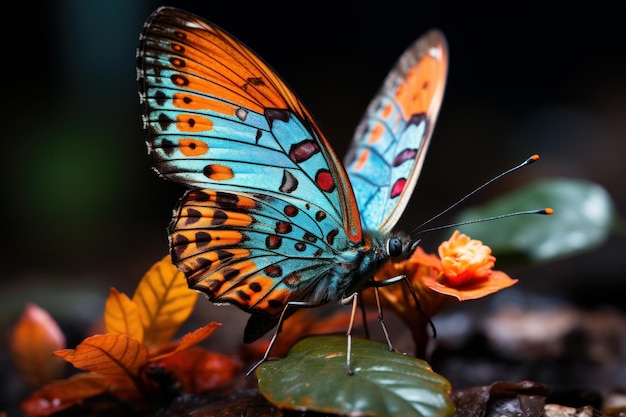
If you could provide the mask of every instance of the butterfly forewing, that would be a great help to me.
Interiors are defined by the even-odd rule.
[[[148,132],[148,146],[154,157],[156,170],[164,177],[192,188],[206,188],[236,192],[259,192],[280,196],[285,195],[315,202],[329,215],[341,222],[352,242],[359,243],[362,237],[357,207],[343,168],[315,122],[283,81],[259,58],[239,42],[220,29],[197,17],[177,9],[160,8],[149,19],[144,29],[138,54],[140,83],[143,87],[142,97],[146,107],[145,121]]]
[[[360,209],[363,228],[388,233],[396,224],[411,196],[421,169],[443,96],[447,69],[447,46],[444,36],[439,31],[433,30],[424,35],[405,51],[385,80],[379,91],[368,107],[365,115],[356,130],[351,149],[345,160],[347,172]]]

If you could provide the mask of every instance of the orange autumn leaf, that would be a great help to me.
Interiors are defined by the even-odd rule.
[[[76,405],[80,405],[87,399],[105,393],[109,393],[138,407],[142,406],[143,400],[135,385],[131,379],[124,376],[89,373],[81,373],[64,380],[55,381],[45,386],[25,399],[21,404],[22,411],[26,417],[48,416]]]
[[[178,352],[159,361],[155,362],[153,366],[157,366],[163,369],[166,373],[174,376],[177,381],[181,383],[184,392],[200,394],[220,387],[232,382],[237,372],[241,370],[242,366],[240,361],[230,356],[195,347],[182,352]]]
[[[181,351],[189,348],[199,343],[205,339],[212,334],[215,330],[221,326],[221,323],[212,322],[192,332],[185,334],[182,338],[176,349],[177,351]]]
[[[104,322],[107,333],[117,333],[127,335],[141,342],[143,341],[144,331],[136,304],[126,295],[117,291],[115,288],[111,288],[109,296],[106,301],[105,305]]]
[[[148,348],[140,342],[126,335],[120,334],[94,335],[85,339],[74,349],[57,350],[54,355],[68,361],[78,369],[105,374],[118,375],[125,375],[131,377],[136,377],[141,369],[148,361]]]
[[[187,349],[201,342],[213,333],[217,328],[221,326],[221,323],[212,322],[192,332],[185,334],[178,343],[172,343],[159,350],[155,355],[150,357],[150,361],[153,361],[161,359]]]
[[[198,293],[188,288],[184,275],[171,262],[170,256],[167,255],[151,267],[142,278],[135,291],[132,300],[136,305],[144,330],[144,343],[149,346],[159,346],[171,340],[181,325],[193,311]]]
[[[13,363],[19,375],[25,382],[34,387],[40,387],[62,376],[66,367],[65,363],[51,355],[54,351],[65,348],[65,338],[58,325],[46,311],[33,304],[28,304],[23,314],[11,333],[10,340],[10,349]]]
[[[192,312],[198,293],[188,289],[184,277],[172,264],[168,256],[153,265],[141,280],[132,299],[112,288],[106,302],[103,322],[107,333],[88,337],[74,349],[61,349],[64,345],[55,346],[47,355],[54,360],[63,359],[78,368],[90,372],[64,381],[57,381],[45,386],[25,400],[22,405],[25,415],[29,417],[50,415],[73,406],[80,406],[85,400],[104,393],[114,396],[139,410],[143,410],[153,406],[152,402],[158,394],[159,387],[146,371],[165,363],[174,377],[181,380],[181,385],[202,391],[231,380],[235,371],[241,368],[238,360],[210,353],[202,354],[192,354],[194,359],[176,359],[171,362],[162,362],[171,357],[185,357],[185,352],[211,335],[221,324],[213,322],[185,335],[177,342],[169,341]],[[178,374],[181,368],[174,364],[184,363],[184,372],[191,372],[190,376]]]

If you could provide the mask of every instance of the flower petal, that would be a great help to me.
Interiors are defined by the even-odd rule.
[[[437,269],[437,270],[441,271],[443,268],[440,258],[433,254],[428,254],[420,247],[418,247],[411,256],[407,262],[406,260],[407,268],[408,269],[413,265],[419,266],[420,265]]]
[[[426,286],[439,293],[455,297],[460,301],[481,298],[485,296],[496,292],[500,290],[514,285],[519,280],[510,278],[508,275],[501,271],[492,271],[488,277],[480,281],[475,281],[468,286],[460,287],[451,287],[437,281],[436,277],[428,276],[424,276],[423,279]]]

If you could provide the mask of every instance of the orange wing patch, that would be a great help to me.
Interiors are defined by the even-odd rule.
[[[181,244],[180,233],[176,233],[173,237],[173,244],[171,250],[172,258],[177,267],[185,273],[189,286],[195,289],[199,289],[209,287],[209,284],[203,281],[219,268],[226,262],[230,263],[244,260],[250,256],[250,251],[246,249],[234,248],[199,251],[196,245],[183,242]]]
[[[381,114],[382,118],[384,119],[388,119],[388,118],[391,113],[393,109],[393,105],[392,107],[391,103],[388,103],[384,108]]]
[[[431,82],[431,80],[437,80],[441,78],[442,65],[440,58],[425,54],[418,63],[410,68],[407,73],[406,78],[397,88],[395,94],[395,98],[401,109],[404,119],[406,120],[415,114],[428,113],[430,106],[433,101],[433,97],[437,94],[438,83]]]
[[[247,279],[243,279],[236,285],[224,290],[225,285],[221,286],[218,292],[216,301],[230,302],[238,305],[248,310],[255,310],[261,312],[265,315],[274,316],[278,316],[282,311],[284,307],[294,294],[286,288],[276,288],[277,283],[275,279],[259,274]]]
[[[222,208],[227,209],[234,206],[235,207],[247,209],[254,209],[257,205],[255,200],[249,197],[242,195],[226,192],[220,192],[213,190],[203,189],[201,190],[195,190],[190,192],[189,196],[194,202],[194,206],[200,205],[210,207],[216,206]]]
[[[198,140],[190,138],[181,138],[178,142],[179,149],[182,154],[188,157],[195,157],[204,155],[208,152],[209,148],[208,144],[202,140]]]
[[[172,104],[176,107],[188,110],[204,110],[229,116],[235,116],[236,107],[232,104],[187,92],[184,93],[178,92],[173,95]]]
[[[268,294],[265,295],[256,302],[255,308],[261,311],[265,314],[272,316],[278,316],[282,311],[284,307],[293,295],[287,288],[279,289],[274,288],[271,293],[271,296]]]
[[[259,103],[259,98],[251,94],[252,90],[246,91],[240,87],[247,86],[246,82],[242,80],[239,85],[233,83],[222,74],[211,71],[207,74],[199,73],[193,73],[182,75],[172,79],[175,84],[208,96],[221,98],[237,106],[243,107],[259,113],[263,112],[264,106]]]
[[[234,177],[234,171],[229,167],[224,165],[218,164],[209,164],[204,169],[204,173],[209,179],[217,181],[223,181],[231,179]]]
[[[193,252],[203,252],[209,250],[213,250],[220,247],[231,246],[236,245],[242,242],[243,236],[240,232],[233,230],[201,230],[191,229],[189,230],[179,230],[175,236],[175,241],[180,242],[184,241],[189,242],[183,253],[179,254],[183,257],[190,251]]]
[[[376,123],[372,129],[371,134],[368,141],[372,144],[373,144],[379,141],[382,136],[385,128],[383,124],[379,122],[380,123]]]
[[[243,261],[223,267],[211,275],[210,279],[216,279],[222,281],[223,283],[230,282],[238,283],[244,278],[257,271],[257,266],[252,260],[243,260]],[[231,288],[221,288],[221,291],[215,292],[216,297],[239,285],[232,285]]]
[[[176,116],[176,125],[178,130],[185,132],[202,132],[209,131],[213,129],[213,122],[209,118],[197,115],[184,114],[180,114]]]
[[[252,217],[244,213],[212,208],[195,206],[191,207],[188,206],[183,209],[176,227],[180,229],[217,226],[246,227],[252,224],[253,220]]]
[[[369,160],[369,150],[365,147],[361,152],[361,153],[355,165],[355,169],[358,170],[362,169],[363,165]]]
[[[214,27],[207,27],[202,22],[198,22],[206,28],[200,29],[191,29],[182,33],[181,39],[185,46],[185,54],[187,58],[184,68],[179,69],[184,72],[201,77],[202,86],[190,79],[190,88],[202,87],[198,90],[215,97],[222,97],[231,102],[261,113],[263,108],[286,108],[291,107],[283,95],[281,81],[276,85],[276,78],[264,63],[222,31]]]
[[[261,291],[255,292],[251,299],[251,307],[271,316],[276,316],[280,314],[287,303],[294,294],[284,287],[281,289],[275,288],[276,282],[274,279],[264,276],[260,276],[255,278],[255,282],[261,287]]]
[[[243,279],[241,282],[225,291],[221,292],[218,296],[224,300],[228,300],[246,308],[252,308],[257,305],[260,300],[264,298],[265,294],[264,287],[270,289],[276,282],[267,282],[272,280],[267,277],[261,276],[257,276],[252,280]],[[253,273],[256,270],[252,269],[240,268],[244,265],[237,264],[236,268],[240,271],[240,275],[244,275],[248,272]],[[229,272],[230,268],[225,268],[227,273]]]

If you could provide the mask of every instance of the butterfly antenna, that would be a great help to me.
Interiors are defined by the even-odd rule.
[[[485,218],[471,220],[444,225],[430,228],[411,233],[411,237],[413,240],[416,235],[433,231],[455,227],[460,226],[494,220],[510,217],[521,215],[533,214],[550,215],[555,211],[551,208],[542,208],[544,209],[529,210],[503,214]]]
[[[420,230],[421,228],[430,223],[451,210],[470,197],[495,181],[513,172],[538,160],[540,155],[534,154],[519,164],[497,175],[476,188],[472,191],[461,198],[444,210],[422,223],[413,230],[410,235],[412,239],[419,234],[429,231],[443,229],[449,227],[453,227],[457,225],[462,225],[468,223],[473,223],[496,219],[494,218],[507,217],[522,214],[527,214],[524,212],[512,213],[488,219],[484,219],[462,223],[443,226],[430,229]]]

